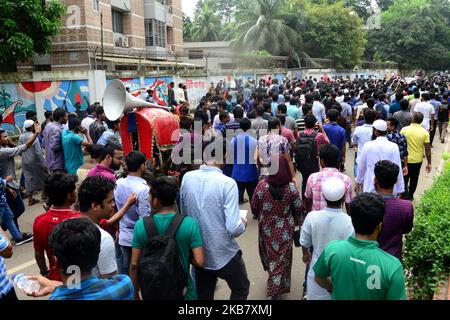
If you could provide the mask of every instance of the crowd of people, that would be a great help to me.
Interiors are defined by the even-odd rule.
[[[171,83],[169,96],[180,118],[180,138],[172,152],[173,157],[193,148],[200,139],[200,159],[191,156],[173,167],[180,174],[169,176],[156,174],[143,153],[137,150],[124,155],[119,132],[119,121],[109,121],[99,103],[89,106],[83,119],[61,108],[45,113],[46,121],[39,125],[35,112],[28,113],[17,147],[12,143],[4,130],[0,130],[0,213],[3,229],[0,235],[0,291],[2,299],[18,299],[3,260],[12,256],[12,246],[4,230],[8,230],[16,246],[33,241],[35,258],[40,274],[28,278],[40,284],[40,290],[26,293],[32,296],[49,296],[52,300],[77,299],[191,299],[213,300],[218,277],[225,280],[231,291],[230,299],[245,300],[249,296],[250,283],[242,251],[236,239],[245,232],[249,222],[239,208],[247,202],[258,225],[258,247],[263,269],[268,273],[266,299],[278,299],[290,290],[294,247],[301,247],[306,270],[302,298],[314,300],[343,299],[406,299],[406,291],[402,262],[403,235],[411,231],[414,217],[413,202],[424,157],[427,172],[431,172],[431,150],[437,128],[440,142],[445,143],[449,113],[449,77],[442,76],[407,82],[401,79],[349,78],[262,80],[256,86],[254,81],[212,84],[198,106],[190,106],[182,83],[176,91]],[[29,207],[41,201],[32,196],[40,190],[46,212],[34,219],[33,234],[20,232],[17,218],[26,210],[21,197],[29,197]],[[17,182],[14,158],[22,155],[22,178]],[[350,147],[355,149],[354,169],[348,168],[347,152]],[[80,275],[74,287],[71,278],[76,270]],[[354,172],[355,182],[345,173]],[[87,152],[91,160],[85,161]]]

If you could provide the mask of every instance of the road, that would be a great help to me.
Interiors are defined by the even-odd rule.
[[[241,247],[249,278],[251,284],[250,289],[249,299],[254,300],[262,300],[266,299],[266,289],[267,273],[262,269],[258,249],[258,236],[257,221],[250,219],[246,232],[238,238],[238,242]],[[6,259],[6,264],[9,274],[20,273],[24,273],[29,275],[38,274],[38,269],[35,263],[32,243],[28,243],[21,246],[14,247],[14,253],[12,259]],[[442,154],[444,150],[448,150],[448,144],[441,144],[438,138],[435,138],[435,144],[432,150],[432,159],[433,169],[428,175],[423,164],[415,201],[419,200],[422,193],[430,187],[441,163]],[[301,248],[294,248],[291,287],[291,292],[282,296],[282,300],[295,300],[301,298],[305,267],[302,261]],[[44,212],[41,204],[36,204],[29,208],[26,203],[26,211],[19,219],[20,227],[22,232],[31,232],[33,222],[36,216]],[[219,280],[216,290],[215,299],[220,299],[224,300],[229,299],[230,291],[225,281]],[[345,173],[354,179],[353,172],[354,149],[347,149],[346,166],[347,169]],[[20,292],[16,289],[19,299],[31,299]],[[246,203],[240,207],[249,211],[249,204]],[[301,184],[301,176],[298,174],[298,180]]]

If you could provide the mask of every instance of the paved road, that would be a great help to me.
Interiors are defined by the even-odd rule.
[[[254,220],[250,220],[246,232],[237,239],[241,247],[251,285],[250,290],[249,299],[265,299],[267,275],[263,269],[260,260],[258,250],[258,239],[257,222]],[[10,274],[16,273],[37,274],[38,270],[34,260],[34,255],[32,242],[21,246],[14,247],[14,254],[12,258],[5,261]],[[302,292],[302,285],[304,277],[305,267],[302,261],[301,248],[294,248],[291,289],[291,293],[283,295],[282,299],[289,300],[300,299]],[[445,146],[448,150],[448,145],[441,144],[439,140],[435,138],[435,145],[432,149],[432,156],[433,170],[429,175],[425,171],[425,166],[423,164],[417,192],[416,199],[419,199],[424,190],[430,187],[437,170],[441,163],[441,156]],[[19,220],[22,232],[32,232],[32,224],[36,216],[44,212],[41,204],[36,204],[31,207],[27,206],[26,211]],[[228,299],[230,294],[227,284],[223,281],[219,280],[216,291],[215,299]],[[354,180],[353,171],[354,149],[347,150],[346,173]],[[18,291],[16,290],[20,299],[30,299]],[[249,210],[249,206],[247,202],[240,208]],[[301,176],[299,175],[298,180],[301,184]]]

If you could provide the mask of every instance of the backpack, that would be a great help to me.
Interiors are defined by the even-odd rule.
[[[187,289],[188,277],[181,265],[177,251],[176,244],[175,235],[180,224],[182,223],[184,216],[176,214],[173,218],[165,235],[159,234],[156,227],[153,216],[145,217],[144,222],[148,237],[147,242],[142,252],[138,268],[138,282],[141,289],[141,293],[144,300],[183,300]]]
[[[298,171],[302,173],[313,173],[319,171],[319,167],[317,157],[317,149],[315,140],[318,132],[314,132],[313,134],[309,135],[305,134],[303,131],[299,133],[299,137],[297,140],[296,148],[294,154],[295,161],[296,165]]]

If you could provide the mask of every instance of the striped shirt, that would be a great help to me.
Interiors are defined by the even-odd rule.
[[[3,257],[0,256],[0,293],[4,295],[6,295],[13,287],[12,281],[10,279],[7,274],[7,272]],[[9,241],[0,233],[0,252],[6,249],[9,245]]]
[[[94,276],[84,280],[77,286],[71,286],[70,288],[64,285],[57,287],[48,300],[133,300],[134,289],[130,278],[126,275],[116,275],[108,279],[101,279]]]
[[[303,131],[306,127],[305,123],[305,119],[303,117],[296,120],[296,127],[299,131]]]

